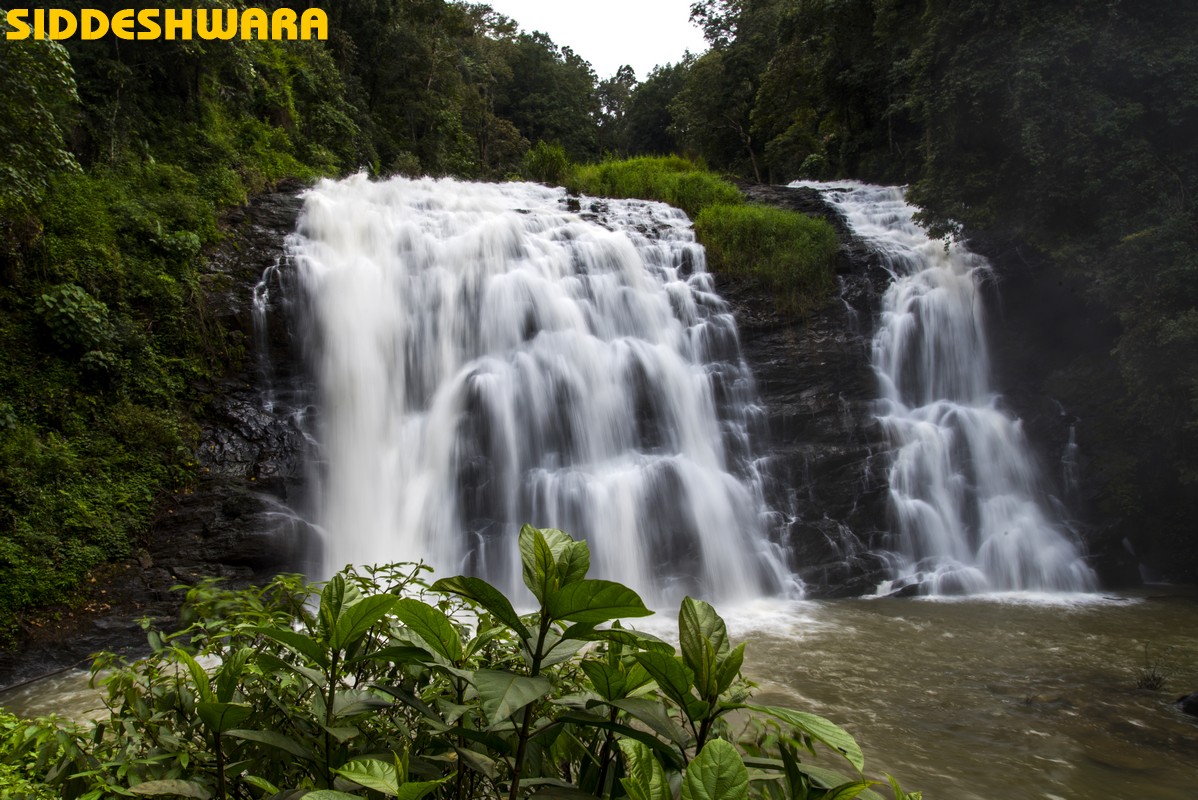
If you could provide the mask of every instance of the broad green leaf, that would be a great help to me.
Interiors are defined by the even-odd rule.
[[[186,665],[200,701],[214,702],[214,696],[210,685],[208,673],[190,654],[180,648],[174,648],[175,655]]]
[[[365,652],[346,660],[344,664],[348,666],[367,661],[378,661],[394,665],[425,661],[430,658],[431,652],[422,647],[412,646],[392,646],[376,650]]]
[[[467,576],[457,576],[436,581],[431,588],[435,591],[458,595],[479,604],[498,620],[516,632],[523,640],[530,639],[530,633],[519,618],[511,604],[504,595],[484,580]]]
[[[337,693],[334,702],[334,718],[338,719],[366,712],[392,707],[393,703],[368,691],[356,689],[343,689]]]
[[[278,642],[309,659],[313,663],[326,668],[329,662],[326,648],[319,642],[305,634],[297,632],[287,628],[256,626],[248,629],[255,633]]]
[[[538,601],[543,604],[548,596],[557,589],[561,582],[557,570],[557,556],[564,549],[570,537],[563,541],[560,536],[566,536],[559,531],[542,531],[530,525],[523,525],[518,538],[518,544],[521,555],[523,581]],[[554,537],[558,544],[558,552],[554,552],[546,534],[561,534]]]
[[[568,546],[564,547],[557,560],[557,571],[560,581],[560,586],[565,586],[584,579],[590,567],[590,555],[588,545],[583,541],[572,541]]]
[[[266,779],[257,776],[249,775],[243,775],[241,779],[253,786],[262,790],[269,795],[275,795],[280,794],[280,789]]]
[[[192,798],[199,800],[209,800],[213,796],[211,791],[199,784],[181,780],[154,780],[141,783],[130,788],[131,792],[138,795],[151,796],[168,796]]]
[[[570,724],[610,731],[625,739],[637,741],[652,749],[674,769],[681,768],[682,764],[677,751],[650,733],[619,722],[612,722],[608,719],[588,712],[575,711],[560,715],[554,721],[554,725]]]
[[[639,595],[631,589],[621,584],[609,581],[586,579],[563,587],[549,596],[546,605],[547,614],[554,620],[565,620],[587,624],[597,624],[618,618],[648,616],[654,613],[645,607]]]
[[[262,653],[257,656],[256,660],[259,666],[268,671],[277,672],[282,671],[291,672],[301,676],[319,688],[323,688],[327,685],[324,673],[317,669],[287,662],[269,653]]]
[[[240,729],[226,731],[229,736],[247,741],[251,741],[267,745],[284,751],[296,756],[311,761],[316,759],[312,751],[285,735],[272,731],[263,731]]]
[[[409,782],[404,784],[399,787],[399,791],[396,796],[400,800],[420,800],[435,790],[455,777],[456,772],[437,780],[421,782]]]
[[[363,598],[352,605],[345,607],[336,621],[330,643],[333,650],[347,650],[375,624],[391,610],[399,599],[390,595],[376,595]]]
[[[302,795],[303,800],[362,800],[361,796],[334,790],[323,789],[310,791]]]
[[[499,774],[499,765],[495,760],[484,754],[462,747],[454,745],[454,749],[458,756],[461,763],[468,768],[492,780],[498,779]]]
[[[627,777],[621,779],[621,784],[632,800],[672,800],[671,790],[663,768],[645,744],[621,738],[618,743],[625,757],[628,766]]]
[[[565,629],[563,633],[563,638],[580,640],[589,642],[596,641],[605,641],[615,643],[636,649],[647,650],[654,650],[670,653],[674,653],[674,648],[667,642],[659,638],[643,632],[621,628],[613,628],[599,629],[595,628],[595,623],[577,623]]]
[[[318,615],[318,633],[325,642],[331,642],[335,631],[337,622],[344,609],[354,604],[360,597],[360,593],[356,586],[347,583],[343,574],[338,574],[333,576],[321,591]]]
[[[696,687],[702,697],[713,699],[718,694],[717,659],[721,659],[730,651],[725,623],[710,604],[686,596],[681,605],[679,615],[679,626],[680,648],[684,661],[694,674]]]
[[[774,706],[740,705],[736,707],[771,716],[790,725],[799,731],[835,750],[843,756],[861,773],[864,769],[864,759],[859,746],[853,737],[841,727],[818,715]]]
[[[855,781],[838,785],[829,790],[824,796],[823,800],[853,800],[877,783],[872,781]]]
[[[694,700],[690,690],[693,684],[693,673],[675,656],[659,652],[636,653],[636,659],[654,679],[663,693],[684,709]]]
[[[227,703],[231,701],[246,665],[253,652],[250,648],[244,647],[239,649],[224,660],[216,675],[216,701],[223,703]]]
[[[724,740],[716,739],[708,741],[699,754],[688,766],[682,782],[681,800],[745,800],[748,796],[748,775],[746,767],[733,746]]]
[[[239,703],[199,702],[196,706],[196,711],[207,728],[211,731],[222,734],[243,724],[248,720],[253,711],[251,706]]]
[[[437,654],[456,664],[460,663],[463,656],[460,636],[447,616],[439,610],[415,599],[406,598],[398,601],[393,612],[398,619],[420,637]]]
[[[735,648],[720,662],[717,672],[717,695],[723,693],[728,689],[739,674],[744,658],[745,644],[742,643]]]
[[[670,716],[661,702],[645,698],[625,698],[611,701],[611,705],[624,711],[646,725],[660,736],[681,748],[687,748],[690,743],[690,738],[684,729],[677,724]]]
[[[394,796],[399,793],[400,777],[395,764],[378,759],[371,758],[351,761],[333,770],[339,775],[365,788]]]
[[[904,792],[896,778],[889,774],[885,773],[887,779],[894,796],[894,800],[922,800],[922,792],[908,793]]]
[[[481,699],[484,712],[492,724],[508,718],[521,708],[545,696],[550,691],[552,684],[547,678],[518,675],[510,672],[490,670],[477,670],[472,677],[472,681]]]
[[[605,700],[612,700],[622,697],[625,693],[625,683],[623,674],[618,668],[603,662],[587,660],[581,662],[581,668],[590,680],[592,685],[598,694]]]
[[[402,703],[416,709],[428,718],[436,723],[444,723],[439,713],[409,690],[401,686],[375,685],[376,688],[394,697]]]

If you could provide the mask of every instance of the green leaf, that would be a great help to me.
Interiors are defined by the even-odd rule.
[[[625,695],[625,683],[623,674],[618,668],[603,662],[587,660],[581,662],[581,668],[590,680],[592,685],[598,694],[605,700],[614,700]]]
[[[400,777],[395,764],[378,759],[362,759],[348,762],[341,767],[333,770],[339,775],[365,788],[391,795],[397,795],[399,791]]]
[[[689,747],[690,739],[685,730],[672,719],[661,702],[645,698],[625,698],[612,701],[611,705],[624,711],[646,725],[660,736],[682,748]]]
[[[693,673],[675,656],[659,652],[645,652],[635,654],[637,660],[654,679],[663,693],[685,710],[694,699],[690,691],[693,684]]]
[[[406,598],[398,601],[395,606],[394,613],[397,618],[423,640],[437,654],[456,664],[461,662],[463,655],[460,636],[447,616],[440,611],[418,600]]]
[[[727,654],[729,646],[725,623],[712,606],[705,602],[686,597],[681,604],[679,615],[679,626],[680,648],[685,663],[693,671],[695,686],[702,697],[713,701],[718,694],[717,659]]]
[[[840,753],[844,757],[860,772],[864,772],[864,759],[859,746],[853,737],[841,727],[822,717],[817,715],[779,707],[750,705],[731,706],[772,716]]]
[[[853,800],[869,789],[871,786],[876,785],[876,782],[870,781],[855,781],[838,785],[829,790],[824,796],[823,800]]]
[[[175,655],[186,665],[198,696],[202,701],[209,702],[214,701],[214,697],[210,684],[208,674],[200,664],[189,654],[180,648],[174,648]]]
[[[631,589],[618,583],[601,580],[582,580],[564,587],[550,595],[546,603],[546,611],[553,620],[566,620],[587,624],[597,624],[618,618],[648,616],[654,613],[645,607],[639,595]]]
[[[748,775],[746,767],[733,746],[724,740],[716,739],[708,742],[698,756],[688,766],[682,783],[681,800],[745,800],[748,796]]]
[[[368,691],[355,689],[344,689],[337,693],[334,702],[334,718],[338,719],[370,711],[375,711],[394,706],[392,702]]]
[[[249,775],[243,775],[241,779],[253,786],[262,790],[269,795],[275,795],[280,794],[280,789],[266,779],[257,776]]]
[[[575,711],[560,715],[554,721],[554,725],[571,724],[611,731],[623,738],[640,742],[656,752],[669,763],[672,769],[679,769],[682,765],[678,752],[671,749],[671,747],[650,733],[619,722],[612,722],[608,719],[588,712]]]
[[[319,688],[323,688],[327,685],[324,673],[317,669],[287,662],[269,653],[262,653],[257,656],[257,664],[266,670],[274,672],[282,671],[291,672],[301,676]]]
[[[248,629],[257,634],[278,642],[307,658],[311,662],[323,667],[328,667],[328,660],[326,648],[319,642],[307,635],[282,627],[272,627],[256,626]]]
[[[309,791],[302,796],[303,800],[362,800],[361,796],[339,791],[324,789],[320,790]]]
[[[311,761],[315,761],[315,755],[310,750],[289,737],[273,731],[262,731],[242,729],[227,730],[229,736],[247,741],[251,741],[267,745],[284,751],[300,758]]]
[[[719,665],[717,672],[717,695],[721,694],[727,690],[739,674],[744,658],[745,644],[741,643],[728,654]]]
[[[366,597],[343,609],[342,613],[336,621],[333,635],[330,643],[333,650],[348,650],[377,622],[389,612],[399,599],[390,595],[375,595]]]
[[[590,567],[590,555],[588,545],[583,541],[571,541],[562,551],[558,557],[556,566],[561,586],[565,586],[584,579]]]
[[[224,733],[245,723],[254,711],[248,704],[220,702],[199,702],[196,706],[197,713],[206,727],[215,733]]]
[[[210,800],[213,796],[211,791],[199,784],[181,780],[154,780],[141,783],[130,788],[131,792],[138,795],[151,796],[157,796],[166,795],[179,797],[194,798],[198,800]]]
[[[521,708],[545,696],[553,688],[548,678],[524,676],[504,671],[478,670],[473,675],[471,680],[479,694],[484,712],[492,724],[508,718]]]
[[[360,598],[360,592],[355,586],[346,582],[343,574],[337,574],[327,583],[321,592],[318,616],[318,634],[326,642],[331,642],[335,631],[337,622],[341,615],[344,608],[351,606]]]
[[[253,652],[250,648],[244,646],[225,659],[217,673],[216,680],[216,701],[223,703],[227,703],[231,701],[246,665]]]
[[[669,643],[659,638],[643,632],[622,628],[595,629],[595,623],[577,623],[565,629],[562,635],[563,639],[576,639],[589,642],[604,641],[616,643],[636,649],[647,650],[654,650],[673,654],[674,649]]]
[[[431,588],[435,591],[458,595],[474,602],[483,607],[498,620],[514,631],[524,640],[528,640],[531,635],[519,618],[511,604],[504,595],[484,580],[467,576],[457,576],[436,581]]]
[[[456,772],[437,780],[421,782],[412,782],[406,783],[399,787],[399,791],[396,796],[400,800],[420,800],[456,776]]]
[[[627,777],[621,779],[621,784],[632,800],[672,800],[671,790],[663,768],[645,744],[621,738],[618,743],[625,757],[628,766]]]
[[[553,537],[559,546],[559,552],[553,552],[546,534],[559,534],[566,536],[562,532],[550,530],[542,531],[526,523],[521,529],[518,539],[518,544],[521,555],[523,581],[541,604],[560,584],[557,569],[557,556],[564,549],[569,538],[564,541],[558,536]]]

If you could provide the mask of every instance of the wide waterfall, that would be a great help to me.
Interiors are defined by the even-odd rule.
[[[1081,558],[1077,539],[1061,520],[1053,518],[1043,479],[1018,421],[1001,408],[1001,399],[990,385],[990,371],[979,282],[989,271],[989,263],[960,244],[931,239],[913,220],[914,207],[906,203],[901,189],[849,183],[805,185],[822,189],[825,198],[843,213],[853,231],[875,249],[894,278],[883,299],[881,319],[872,343],[872,363],[880,384],[879,418],[893,447],[889,477],[890,499],[897,539],[896,576],[928,593],[975,593],[993,591],[1084,591],[1094,588],[1095,576]]]
[[[730,311],[716,294],[685,214],[660,203],[586,200],[586,213],[570,212],[564,192],[530,184],[490,185],[431,179],[372,182],[361,176],[322,184],[309,191],[291,248],[303,299],[298,315],[319,396],[313,437],[318,499],[313,513],[324,537],[321,571],[327,574],[343,565],[425,560],[444,575],[460,571],[484,576],[510,592],[520,584],[516,537],[521,523],[558,528],[589,540],[594,574],[631,585],[652,602],[670,603],[686,592],[727,600],[783,591],[790,575],[769,532],[752,438],[762,415]]]

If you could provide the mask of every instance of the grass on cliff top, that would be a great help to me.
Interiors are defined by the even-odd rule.
[[[562,181],[570,192],[607,197],[658,200],[683,209],[693,220],[697,237],[707,250],[709,267],[716,273],[757,280],[771,292],[779,309],[787,313],[806,313],[826,300],[834,284],[834,262],[840,244],[834,230],[825,220],[789,210],[748,203],[733,184],[688,159],[676,156],[608,160],[598,164],[571,166]]]

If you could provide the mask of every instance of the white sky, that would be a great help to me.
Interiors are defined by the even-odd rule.
[[[699,28],[689,22],[689,10],[693,0],[478,0],[517,22],[524,31],[543,31],[559,46],[569,46],[580,56],[590,62],[599,79],[610,78],[623,63],[634,67],[637,79],[643,81],[655,65],[677,62],[688,48],[693,54],[705,51],[707,46]]]

